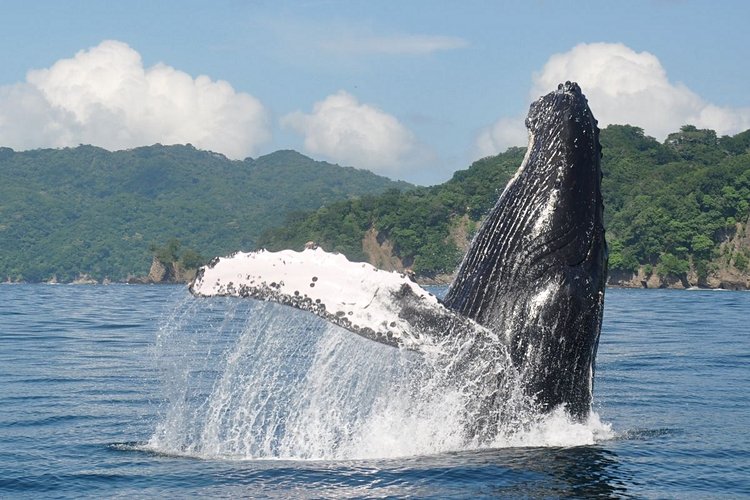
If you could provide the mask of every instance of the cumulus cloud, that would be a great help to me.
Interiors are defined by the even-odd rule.
[[[557,84],[569,80],[580,84],[601,127],[611,124],[629,124],[642,127],[646,133],[661,140],[684,124],[713,129],[720,135],[737,133],[750,127],[750,108],[733,108],[717,106],[706,101],[683,84],[670,82],[664,68],[657,57],[647,52],[637,52],[622,44],[603,43],[579,44],[568,52],[553,55],[538,73],[532,75],[533,84],[530,93],[530,101],[556,88]],[[504,118],[482,132],[477,140],[477,148],[480,154],[486,155],[496,153],[510,146],[525,144],[525,130],[521,116],[513,119]]]
[[[525,118],[522,116],[507,118],[501,118],[492,125],[482,130],[476,140],[476,148],[478,156],[489,156],[504,151],[511,146],[517,146],[526,145],[528,138],[527,131],[525,125]]]
[[[92,144],[109,149],[121,149],[156,143],[191,143],[197,147],[222,153],[232,158],[241,158],[254,154],[259,146],[270,138],[266,112],[262,104],[250,94],[236,92],[226,81],[214,81],[206,76],[192,77],[186,73],[161,63],[146,69],[138,52],[121,42],[108,40],[91,49],[78,52],[73,58],[58,61],[49,68],[29,71],[26,82],[0,87],[0,144],[18,149],[71,146],[81,143]]]
[[[329,50],[348,53],[407,55],[416,55],[429,54],[439,51],[460,49],[468,46],[468,42],[464,38],[450,36],[420,35],[392,35],[390,36],[378,36],[350,37],[344,40],[328,41],[321,43],[322,47]]]
[[[306,114],[299,111],[289,114],[282,118],[282,125],[292,129],[304,137],[304,147],[307,152],[317,155],[322,155],[336,162],[353,165],[386,174],[397,173],[405,167],[414,166],[422,162],[425,154],[412,132],[393,116],[373,106],[361,103],[352,95],[344,91],[340,91],[314,104],[312,113]]]

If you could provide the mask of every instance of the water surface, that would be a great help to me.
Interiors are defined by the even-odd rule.
[[[462,442],[438,426],[436,415],[399,415],[407,418],[362,420],[362,415],[383,404],[379,383],[398,387],[416,361],[392,350],[325,327],[304,315],[268,314],[262,307],[223,300],[197,304],[181,286],[129,286],[7,285],[0,290],[0,497],[144,497],[167,496],[356,498],[361,497],[624,497],[693,498],[750,496],[750,419],[748,410],[750,345],[747,322],[750,292],[608,290],[596,373],[595,408],[601,422],[581,429],[555,420],[519,446],[498,442],[496,447],[455,449]],[[306,401],[302,419],[260,439],[250,422],[275,421],[259,402],[242,414],[237,403],[262,396],[270,412]],[[248,392],[242,380],[277,384],[284,391]],[[335,401],[326,414],[311,418],[310,401]],[[266,314],[253,328],[266,330],[254,338],[247,332],[248,315]],[[287,390],[301,380],[319,397]],[[347,423],[365,422],[356,436],[346,432]],[[432,446],[446,451],[413,454]],[[390,416],[397,411],[394,401],[387,401]],[[312,382],[310,366],[322,379]]]

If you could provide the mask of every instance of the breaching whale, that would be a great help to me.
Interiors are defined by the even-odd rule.
[[[500,197],[475,238],[444,301],[448,308],[494,331],[505,333],[514,365],[518,368],[527,391],[534,396],[546,411],[564,403],[568,412],[580,419],[588,415],[592,399],[594,365],[601,325],[607,268],[607,250],[604,236],[599,134],[597,124],[578,85],[567,82],[531,105],[526,124],[531,138],[523,163]]]
[[[503,370],[514,370],[525,394],[542,414],[561,406],[576,420],[586,420],[591,408],[595,359],[601,327],[607,266],[607,254],[602,217],[600,150],[597,124],[577,83],[567,82],[532,104],[528,115],[529,145],[523,162],[498,199],[478,231],[443,302],[400,273],[381,271],[368,264],[350,262],[343,256],[314,249],[296,251],[238,253],[213,260],[199,270],[189,289],[195,296],[237,296],[276,302],[314,313],[335,324],[377,342],[418,351],[455,349],[457,373],[475,357],[484,356],[480,405],[489,415],[473,431],[486,432],[498,418],[496,410],[502,403]]]

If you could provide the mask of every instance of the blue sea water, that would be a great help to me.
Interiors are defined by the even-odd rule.
[[[183,286],[132,286],[0,285],[0,498],[78,497],[170,497],[353,498],[393,497],[430,498],[506,497],[511,498],[750,498],[750,327],[750,292],[608,290],[595,382],[595,409],[599,419],[583,427],[556,420],[519,441],[499,441],[492,447],[459,446],[448,431],[450,415],[440,413],[441,399],[416,408],[405,399],[425,396],[399,384],[419,363],[408,356],[326,326],[301,313],[245,301],[191,299]],[[383,407],[383,390],[395,394]]]

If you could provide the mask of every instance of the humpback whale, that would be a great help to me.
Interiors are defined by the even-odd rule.
[[[505,333],[514,365],[519,369],[527,391],[534,395],[546,411],[564,403],[572,415],[580,419],[587,417],[591,404],[594,365],[602,318],[607,266],[607,249],[604,235],[600,161],[601,155],[597,125],[578,84],[567,82],[531,105],[526,123],[530,137],[525,159],[489,214],[466,255],[444,301],[448,308],[495,331]]]
[[[457,377],[479,369],[478,408],[472,432],[488,434],[495,427],[507,395],[507,371],[513,371],[522,384],[521,391],[540,414],[562,407],[574,420],[585,421],[591,410],[595,358],[600,334],[607,267],[607,253],[603,224],[599,131],[586,99],[576,83],[567,82],[531,104],[526,123],[530,138],[525,158],[480,227],[442,302],[401,273],[381,271],[366,263],[349,262],[343,255],[316,250],[238,253],[213,260],[199,270],[189,289],[196,297],[233,296],[276,302],[311,312],[335,324],[377,342],[426,353],[442,350],[454,358],[450,367]]]

